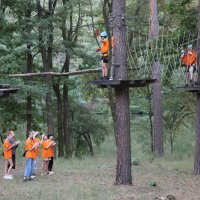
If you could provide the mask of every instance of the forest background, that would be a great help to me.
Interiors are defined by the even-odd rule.
[[[100,73],[88,74],[76,76],[54,77],[12,78],[7,75],[30,72],[46,72],[51,71],[63,73],[73,71],[100,68],[101,58],[95,51],[98,44],[95,35],[95,29],[106,30],[105,21],[109,14],[111,1],[107,0],[68,0],[56,1],[50,0],[46,1],[20,0],[2,0],[0,6],[0,82],[9,84],[20,89],[18,93],[0,101],[0,132],[4,133],[8,130],[13,129],[19,139],[25,140],[26,132],[30,130],[36,130],[47,133],[54,133],[58,142],[57,153],[60,158],[71,158],[77,161],[74,157],[83,158],[90,156],[95,157],[109,149],[112,156],[115,149],[112,119],[108,91],[89,86],[87,81],[100,79]],[[149,1],[143,0],[127,0],[127,10],[126,19],[130,77],[135,78],[142,78],[150,76],[150,71],[154,57],[158,55],[162,66],[162,87],[164,119],[164,145],[165,159],[173,163],[174,161],[187,162],[186,167],[191,164],[191,170],[194,153],[195,95],[183,92],[176,87],[184,84],[184,68],[180,62],[181,49],[186,47],[191,42],[196,48],[197,28],[197,11],[198,1],[192,0],[166,0],[158,1],[160,32],[160,39],[156,45],[156,51],[152,52],[148,45],[149,23]],[[152,152],[152,120],[153,116],[152,105],[152,89],[150,85],[145,88],[131,90],[130,97],[133,163],[139,164],[145,160],[153,162],[155,158]],[[23,152],[23,147],[19,151]]]

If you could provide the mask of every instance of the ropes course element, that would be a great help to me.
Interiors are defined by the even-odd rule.
[[[157,60],[159,60],[161,64],[161,81],[172,81],[172,83],[177,83],[183,85],[185,81],[185,68],[181,61],[181,50],[187,48],[187,44],[193,44],[193,48],[196,48],[197,35],[193,34],[183,33],[178,33],[176,32],[172,34],[167,35],[162,32],[160,37],[157,41],[153,42],[148,40],[148,35],[144,36],[144,34],[139,31],[135,37],[134,35],[133,43],[128,45],[127,49],[128,53],[128,65],[130,69],[129,72],[129,79],[140,79],[142,78],[147,79],[152,77],[152,69],[153,63]]]
[[[7,76],[15,78],[18,77],[35,77],[33,76],[37,77],[41,76],[46,77],[44,76],[48,77],[50,76],[54,77],[67,76],[84,75],[86,74],[97,73],[101,71],[101,69],[99,68],[94,68],[96,69],[91,69],[76,71],[69,72],[65,73],[49,72],[44,72],[34,73],[18,74],[10,74]]]

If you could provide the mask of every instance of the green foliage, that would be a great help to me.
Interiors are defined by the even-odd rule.
[[[134,166],[138,166],[140,163],[140,161],[138,157],[134,156],[132,156],[132,163]]]
[[[73,150],[76,156],[80,157],[81,156],[89,153],[93,155],[94,153],[94,147],[95,147],[99,148],[102,142],[104,141],[107,134],[106,126],[102,124],[102,123],[89,109],[84,106],[71,101],[70,112],[71,123],[70,124],[70,128],[72,136],[73,144]]]

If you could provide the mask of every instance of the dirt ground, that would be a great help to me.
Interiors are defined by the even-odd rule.
[[[80,199],[91,200],[142,200],[165,199],[166,195],[173,195],[176,200],[200,200],[200,194],[199,186],[200,182],[200,177],[192,175],[192,164],[186,169],[178,169],[168,162],[167,163],[163,160],[154,162],[146,161],[140,162],[139,166],[133,166],[133,186],[116,186],[113,184],[115,179],[115,157],[111,155],[99,155],[94,158],[87,158],[80,160],[76,159],[66,160],[56,159],[54,167],[55,171],[55,175],[49,176],[41,176],[41,162],[37,173],[38,175],[35,181],[31,181],[26,183],[22,181],[24,165],[24,159],[20,157],[17,161],[17,169],[13,171],[14,179],[12,180],[4,180],[2,177],[0,184],[0,200],[12,200],[10,199],[23,200],[31,199],[38,200],[57,200],[78,200]],[[4,161],[1,157],[0,164],[0,168],[3,176]],[[156,186],[151,186],[151,183],[156,183]],[[177,161],[178,165],[182,164]]]

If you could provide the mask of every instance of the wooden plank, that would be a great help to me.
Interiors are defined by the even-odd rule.
[[[134,80],[103,80],[89,81],[88,84],[91,85],[97,85],[95,86],[105,88],[110,87],[143,87],[147,85],[148,84],[152,83],[156,81],[155,79],[143,79],[139,80],[141,79],[138,79]]]
[[[67,76],[82,75],[86,74],[95,73],[101,72],[101,69],[99,68],[94,68],[96,69],[91,69],[76,71],[69,72],[65,73],[51,72],[46,72],[34,73],[18,74],[9,74],[9,77],[17,78],[17,77],[21,78],[26,77],[46,77],[44,76],[49,77],[49,76],[52,77],[56,77]]]

